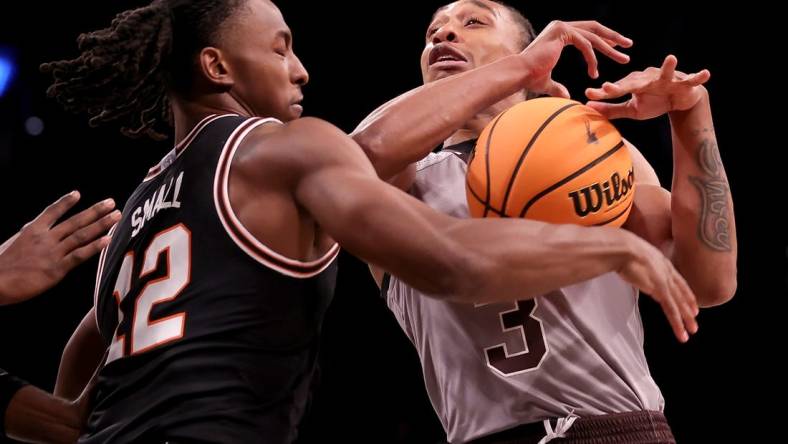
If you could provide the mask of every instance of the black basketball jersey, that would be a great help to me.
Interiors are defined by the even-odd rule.
[[[171,441],[206,443],[280,443],[293,441],[309,395],[310,382],[315,369],[321,323],[335,287],[337,244],[318,260],[306,263],[279,255],[255,239],[243,226],[229,206],[228,179],[231,160],[243,137],[258,126],[274,120],[225,115],[207,117],[152,170],[126,203],[122,218],[113,231],[111,243],[100,257],[95,299],[98,326],[109,347],[107,363],[100,374],[93,411],[81,443],[148,443]]]

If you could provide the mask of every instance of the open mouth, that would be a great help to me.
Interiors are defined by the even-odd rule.
[[[429,67],[437,64],[444,65],[454,65],[460,63],[466,63],[467,59],[457,50],[447,44],[437,44],[430,52],[428,61]]]

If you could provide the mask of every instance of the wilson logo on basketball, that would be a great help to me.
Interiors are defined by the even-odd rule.
[[[570,192],[569,195],[573,202],[575,212],[579,217],[584,217],[591,213],[598,212],[605,203],[607,207],[611,207],[616,203],[625,198],[633,186],[634,180],[634,173],[631,168],[626,177],[622,179],[620,175],[616,172],[612,175],[610,179],[602,183],[596,183],[576,191]]]

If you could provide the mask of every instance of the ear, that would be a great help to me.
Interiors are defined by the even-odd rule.
[[[228,62],[220,49],[212,47],[206,47],[201,50],[199,57],[199,66],[201,74],[210,84],[221,87],[223,89],[228,89],[232,87],[234,82]]]

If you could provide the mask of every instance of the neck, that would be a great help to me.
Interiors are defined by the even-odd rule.
[[[444,142],[444,146],[448,146],[479,137],[484,128],[497,116],[504,111],[523,101],[525,97],[523,93],[519,92],[507,98],[480,112],[470,120],[461,128],[456,131],[448,138]]]
[[[218,114],[236,114],[249,117],[255,114],[247,107],[224,94],[219,94],[206,100],[202,98],[198,100],[170,95],[170,103],[173,111],[174,121],[175,144],[180,143],[199,122],[209,115]]]

